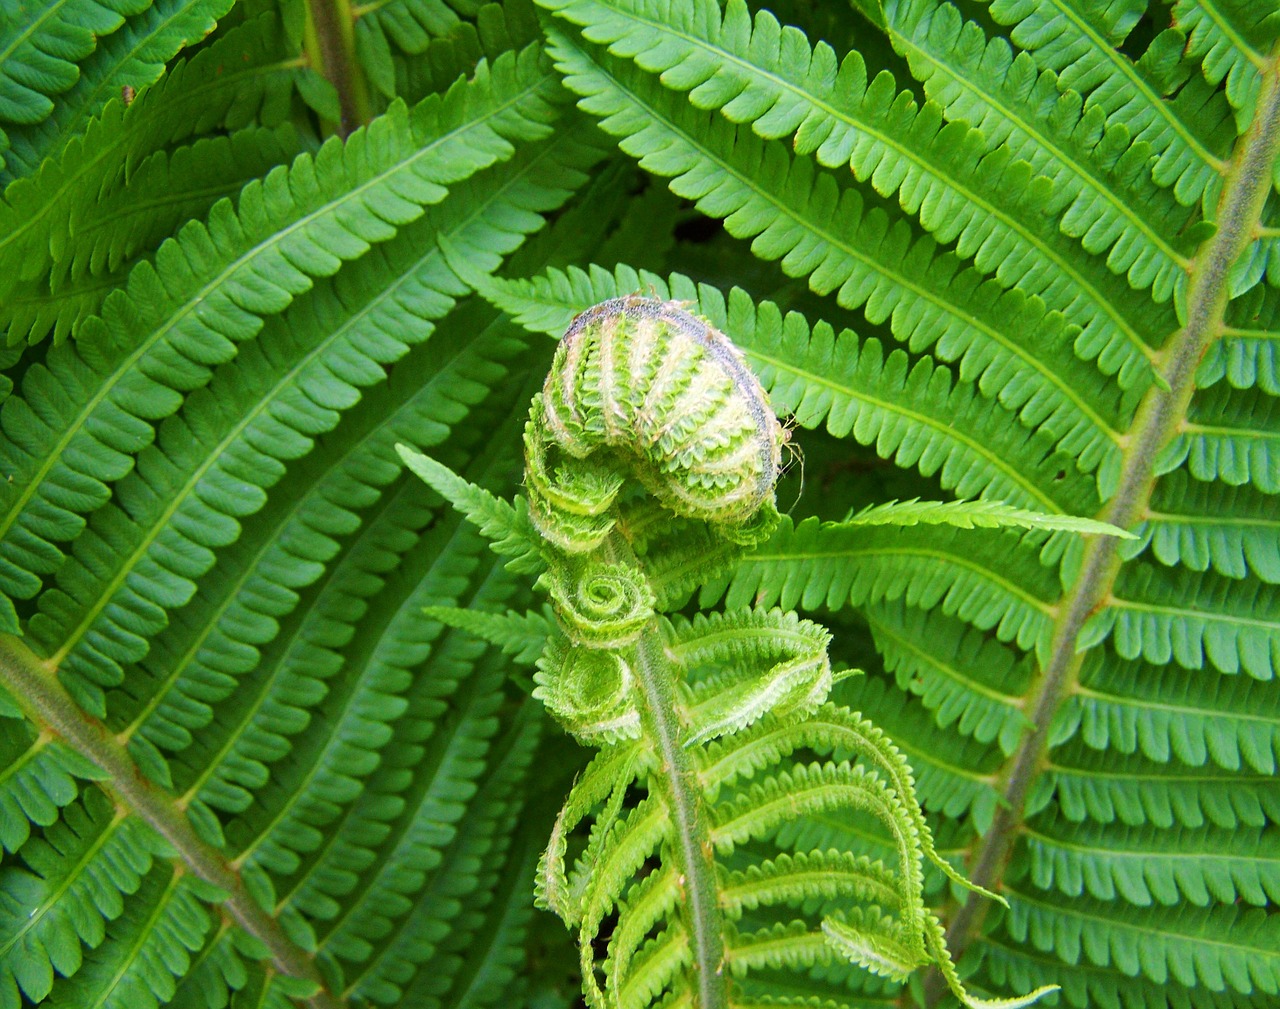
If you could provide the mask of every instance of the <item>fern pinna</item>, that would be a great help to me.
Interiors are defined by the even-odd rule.
[[[807,968],[839,956],[899,982],[923,965],[936,964],[954,993],[969,1006],[1030,1004],[1053,986],[994,1004],[967,995],[946,949],[942,926],[923,901],[923,864],[927,858],[956,883],[971,886],[937,853],[915,796],[911,771],[894,744],[861,715],[828,701],[833,679],[824,628],[781,609],[753,608],[688,619],[672,614],[699,582],[733,567],[741,552],[769,538],[778,524],[774,493],[787,437],[757,379],[727,337],[677,304],[633,295],[606,301],[578,315],[564,335],[541,393],[534,397],[524,436],[527,509],[495,501],[427,457],[401,446],[401,455],[420,476],[463,511],[507,552],[517,549],[526,567],[533,552],[558,622],[539,659],[535,694],[575,737],[601,750],[570,791],[538,870],[537,897],[577,933],[586,998],[595,1009],[661,1004],[706,1009],[751,1003],[752,973]],[[831,849],[792,853],[768,846],[780,825],[837,806],[868,812],[894,838],[891,865]],[[474,613],[433,610],[433,614],[503,643],[519,633],[520,617],[478,619]],[[568,869],[569,834],[590,820],[590,840]],[[607,942],[600,935],[609,917],[616,919]],[[816,922],[796,917],[806,907]]]

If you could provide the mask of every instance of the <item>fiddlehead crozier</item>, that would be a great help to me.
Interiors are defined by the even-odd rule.
[[[666,615],[693,586],[769,535],[777,521],[774,492],[786,436],[755,377],[726,336],[675,304],[630,295],[605,302],[578,316],[565,334],[525,430],[527,511],[461,494],[457,479],[430,460],[404,450],[409,465],[497,537],[534,533],[545,568],[537,583],[548,593],[559,624],[538,661],[536,694],[570,733],[601,751],[575,783],[538,870],[537,897],[578,934],[586,998],[592,1007],[641,1007],[655,1002],[711,1009],[732,1005],[757,969],[799,968],[841,955],[882,976],[902,980],[920,966],[937,963],[957,997],[972,1005],[946,952],[941,927],[923,901],[923,863],[931,859],[954,881],[969,885],[937,855],[915,797],[910,769],[892,743],[863,717],[827,700],[833,681],[825,629],[792,613],[759,609],[685,619]],[[779,825],[838,806],[860,809],[884,824],[897,854],[891,866],[831,850],[761,857]],[[569,865],[570,838],[588,820],[591,826],[585,850]],[[456,622],[482,633],[496,625],[459,617]],[[612,935],[601,943],[602,925],[616,914]],[[801,921],[801,910],[817,906],[817,921]],[[1000,1006],[1026,1005],[1046,989]]]

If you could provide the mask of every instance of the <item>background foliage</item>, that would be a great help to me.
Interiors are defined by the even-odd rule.
[[[805,452],[780,496],[793,521],[698,602],[759,600],[821,613],[840,659],[868,670],[838,693],[890,732],[910,758],[943,853],[1010,900],[1005,913],[930,882],[974,991],[1009,994],[1055,980],[1072,1007],[1262,1009],[1280,996],[1280,683],[1280,213],[1280,13],[1259,0],[900,0],[851,6],[784,0],[761,12],[737,0],[547,0],[544,8],[453,0],[18,0],[0,12],[0,318],[6,330],[0,410],[0,1007],[569,1005],[579,985],[558,924],[531,908],[532,870],[556,806],[585,757],[550,726],[507,657],[427,618],[423,606],[521,607],[525,588],[444,505],[403,474],[391,446],[409,441],[498,493],[515,488],[521,420],[568,317],[602,298],[639,289],[690,301],[742,345]],[[824,524],[887,498],[971,497],[1114,522],[1140,534],[1131,544],[992,530]],[[933,980],[904,991],[848,967],[818,964],[807,980],[755,995],[874,1007],[937,995]],[[854,815],[806,819],[781,841],[882,855],[885,839]]]

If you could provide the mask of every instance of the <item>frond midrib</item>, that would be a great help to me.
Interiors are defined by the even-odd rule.
[[[186,870],[228,894],[223,905],[238,924],[265,946],[278,971],[315,984],[318,992],[312,998],[313,1009],[338,1009],[339,1005],[326,990],[311,954],[302,949],[250,895],[240,875],[232,869],[219,852],[200,838],[173,797],[161,791],[142,775],[127,752],[101,724],[86,714],[58,681],[54,669],[15,637],[0,635],[0,677],[33,724],[48,727],[106,774],[100,785],[117,806],[125,807],[159,833],[178,853]],[[174,879],[182,876],[175,865]]]
[[[1196,268],[1189,280],[1185,325],[1161,353],[1168,366],[1168,393],[1153,387],[1144,396],[1127,439],[1124,464],[1114,493],[1099,518],[1126,529],[1140,521],[1149,505],[1155,484],[1157,453],[1175,437],[1194,392],[1197,366],[1205,350],[1219,338],[1230,298],[1227,286],[1232,265],[1246,252],[1252,239],[1250,227],[1271,190],[1271,169],[1280,150],[1280,51],[1277,47],[1252,126],[1236,147],[1218,206],[1216,233],[1205,241],[1195,257]],[[1040,655],[1040,674],[1028,693],[1030,715],[1037,728],[1028,734],[1006,765],[1004,803],[988,832],[974,842],[972,881],[988,888],[1000,885],[1035,777],[1041,772],[1053,717],[1075,689],[1085,654],[1075,650],[1083,626],[1095,607],[1112,596],[1122,565],[1115,539],[1103,536],[1087,547],[1075,581],[1058,602],[1054,634]],[[947,932],[948,945],[959,955],[976,939],[986,910],[972,898],[961,904]],[[927,986],[939,990],[933,976]]]

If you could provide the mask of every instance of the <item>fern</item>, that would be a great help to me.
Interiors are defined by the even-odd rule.
[[[567,1007],[589,995],[622,1004],[875,1007],[1018,998],[1047,984],[1078,1009],[1269,1009],[1277,998],[1275,824],[1280,814],[1278,427],[1280,16],[1271,0],[900,0],[849,5],[648,0],[32,0],[0,7],[0,651],[0,1006],[354,1009],[358,1006]],[[746,401],[770,403],[741,431],[769,431],[778,520],[676,520],[641,489],[667,485],[643,467],[605,514],[577,514],[615,479],[613,444],[578,462],[536,438],[524,488],[517,442],[562,334],[589,305],[634,298],[673,303],[731,339]],[[544,709],[582,733],[654,735],[654,722],[584,665],[564,621],[574,563],[542,537],[595,535],[614,515],[654,597],[639,637],[660,644],[662,674],[689,720],[669,719],[704,826],[675,830],[665,768],[627,737],[579,745]],[[687,858],[708,867],[712,929],[690,942]],[[626,620],[590,637],[592,661],[639,651]],[[534,906],[535,881],[575,925],[567,932]],[[686,396],[675,424],[709,422],[711,403]],[[729,956],[715,980],[692,969],[719,942]],[[395,445],[419,445],[414,464],[443,497],[406,472]]]
[[[539,899],[578,932],[585,994],[591,1006],[664,998],[707,1006],[729,1004],[725,974],[738,981],[763,968],[804,968],[835,955],[899,982],[915,967],[933,961],[966,1005],[985,1005],[966,994],[942,941],[941,927],[921,901],[921,862],[928,856],[957,882],[964,882],[939,856],[915,804],[910,769],[879,731],[846,708],[823,704],[832,682],[824,631],[790,613],[766,609],[774,600],[758,592],[755,605],[690,623],[656,617],[684,594],[682,568],[728,566],[734,544],[759,545],[778,521],[772,498],[784,436],[760,389],[724,335],[669,303],[633,297],[608,300],[576,317],[566,333],[524,433],[531,528],[521,534],[540,546],[546,569],[540,580],[558,618],[538,661],[535,693],[574,735],[602,750],[568,797],[538,871]],[[819,851],[758,861],[726,877],[720,864],[747,842],[767,838],[785,821],[835,805],[865,810],[897,838],[896,866],[845,859]],[[927,522],[1043,525],[1053,518],[1008,508],[910,503],[861,512],[847,526]],[[405,462],[507,551],[515,522],[493,520],[497,505],[448,470],[403,447]],[[800,921],[754,933],[744,928],[743,912],[816,901],[825,916],[813,932]],[[481,620],[464,612],[449,621],[508,647],[519,638],[520,618]],[[862,763],[829,761],[774,770],[779,759],[810,748],[852,755]],[[591,837],[572,872],[566,865],[567,832],[592,816]],[[597,966],[600,924],[617,907],[617,925]],[[831,912],[831,902],[850,896],[869,906]],[[628,494],[627,480],[635,480],[660,511]],[[629,804],[625,795],[634,783],[645,796]],[[1010,1005],[1026,1004],[1050,989],[1043,988]],[[1073,522],[1080,530],[1105,531],[1105,527]]]

